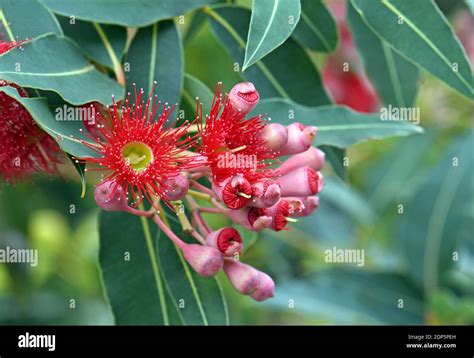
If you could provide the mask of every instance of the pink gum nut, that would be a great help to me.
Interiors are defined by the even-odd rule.
[[[193,268],[198,274],[204,277],[208,277],[216,275],[222,268],[224,263],[222,255],[216,248],[209,246],[205,246],[197,244],[186,244],[181,248],[184,257],[186,260]]]
[[[253,110],[257,104],[259,100],[259,95],[253,84],[250,82],[243,82],[235,85],[231,90],[229,94],[229,99],[232,106],[235,111],[240,111],[240,116],[242,119],[245,115]]]
[[[256,183],[252,185],[253,195],[250,205],[254,207],[264,208],[269,207],[275,204],[280,198],[281,194],[281,190],[280,185],[276,182],[272,180],[264,180],[264,181]]]
[[[272,123],[265,126],[262,133],[262,137],[265,141],[265,145],[268,149],[278,151],[285,147],[288,141],[288,129],[284,126],[278,123]]]
[[[317,128],[313,126],[305,126],[300,123],[296,122],[291,124],[287,126],[288,132],[288,140],[285,146],[280,149],[280,155],[288,155],[297,154],[308,150],[317,134]]]
[[[293,217],[303,217],[311,215],[317,208],[319,205],[319,197],[315,196],[311,196],[307,197],[299,197],[301,198],[293,197],[288,197],[284,199],[291,201],[289,203],[293,202],[300,201],[303,203],[303,209],[301,210],[294,210]]]
[[[325,159],[325,153],[318,149],[314,147],[310,147],[307,151],[294,155],[289,158],[282,163],[278,168],[278,172],[282,175],[288,174],[290,172],[300,167],[307,166],[317,171],[321,169],[324,163]]]
[[[243,248],[242,239],[240,235],[236,229],[229,227],[225,228],[222,228],[216,231],[211,232],[206,238],[207,243],[211,246],[217,248],[223,255],[231,257],[236,254],[240,254]]]
[[[126,209],[128,205],[126,195],[122,187],[114,181],[108,180],[99,184],[95,187],[94,194],[94,198],[98,206],[102,209],[106,211],[121,211]]]
[[[307,166],[298,168],[291,172],[279,178],[278,182],[281,186],[281,196],[284,197],[292,196],[303,197],[314,195],[318,193],[322,189],[324,182],[322,174]]]
[[[239,293],[247,295],[252,293],[256,291],[260,283],[260,278],[259,271],[252,267],[248,265],[232,259],[229,259],[224,261],[224,271],[232,285]]]
[[[218,185],[213,182],[213,190],[226,206],[232,210],[236,210],[242,208],[250,202],[252,195],[252,188],[250,184],[246,178],[241,174],[237,174],[232,177],[225,180],[222,185]]]
[[[187,193],[189,189],[189,181],[184,175],[180,174],[179,175],[165,179],[163,183],[164,190],[164,194],[165,198],[172,201],[177,200],[183,199]]]
[[[256,291],[252,292],[250,296],[255,300],[259,302],[263,301],[269,298],[274,297],[275,285],[275,284],[272,278],[267,274],[263,272],[259,271],[258,271],[260,283]]]
[[[254,207],[247,207],[239,210],[228,210],[225,214],[229,217],[235,222],[239,224],[245,228],[252,231],[260,231],[271,226],[272,222],[272,218],[267,214],[267,209]]]

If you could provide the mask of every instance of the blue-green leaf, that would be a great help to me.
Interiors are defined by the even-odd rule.
[[[283,43],[291,34],[299,21],[301,8],[299,0],[260,0],[258,1],[253,1],[252,8],[252,12],[248,34],[244,60],[242,70],[244,71]]]

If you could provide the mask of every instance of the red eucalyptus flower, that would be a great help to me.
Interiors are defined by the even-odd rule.
[[[259,115],[246,119],[245,114],[254,107],[259,98],[258,94],[254,88],[247,83],[236,85],[245,87],[245,91],[232,90],[235,97],[223,96],[221,92],[221,84],[219,83],[216,89],[210,113],[203,124],[202,111],[198,107],[198,124],[202,139],[199,152],[207,157],[211,168],[214,180],[219,183],[236,174],[242,174],[250,183],[273,176],[273,171],[268,168],[273,159],[277,157],[277,152],[267,147],[263,136],[263,132],[267,125],[262,115]],[[233,161],[239,164],[235,165],[222,165]],[[236,102],[241,102],[240,106],[236,106]]]
[[[60,152],[59,147],[52,137],[51,137],[39,128],[27,110],[19,102],[0,91],[0,175],[6,183],[13,183],[23,179],[32,174],[40,172],[45,173],[55,173]],[[24,42],[25,41],[11,42],[4,42],[0,41],[0,55]],[[9,86],[15,88],[22,97],[26,97],[27,93],[23,89],[12,83],[0,79],[0,87]]]
[[[168,125],[168,119],[174,108],[163,106],[152,92],[146,102],[142,100],[143,89],[138,94],[135,90],[135,104],[130,104],[130,94],[121,108],[115,101],[108,114],[98,112],[96,116],[97,130],[100,135],[93,137],[89,136],[93,142],[83,142],[90,148],[97,153],[98,157],[86,157],[82,159],[97,164],[101,167],[93,170],[105,170],[109,173],[104,181],[114,181],[123,188],[126,193],[131,193],[136,204],[142,203],[143,197],[152,203],[155,196],[167,201],[165,196],[168,186],[166,180],[180,175],[182,171],[192,166],[192,158],[183,152],[193,144],[194,138],[187,136],[187,130],[190,124],[186,122],[181,127],[173,128],[176,121]]]

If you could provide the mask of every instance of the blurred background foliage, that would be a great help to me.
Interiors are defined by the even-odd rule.
[[[321,195],[321,203],[315,215],[300,221],[292,230],[282,233],[246,234],[246,261],[267,272],[277,280],[276,297],[261,304],[235,293],[226,280],[222,280],[229,306],[231,322],[237,324],[474,324],[474,236],[473,181],[474,141],[472,131],[474,112],[472,103],[427,74],[422,73],[415,105],[421,109],[421,124],[427,133],[407,138],[364,142],[348,149],[349,164],[346,182],[328,174],[327,184]],[[80,184],[69,179],[36,177],[34,181],[0,188],[0,247],[37,248],[41,265],[33,269],[27,265],[0,264],[0,324],[113,324],[104,296],[97,260],[98,249],[97,212],[89,189],[85,199],[80,199]],[[225,91],[243,79],[233,69],[234,61],[213,34],[207,21],[200,20],[201,12],[188,15],[182,28],[185,44],[185,71],[213,89],[218,81],[223,81]],[[349,264],[327,265],[324,260],[324,251],[333,247],[365,249],[365,266],[361,269]],[[451,21],[465,5],[461,1],[437,1]],[[452,165],[452,159],[463,152],[462,170]],[[322,66],[327,57],[311,53],[318,66]],[[181,106],[187,111],[192,110],[184,97]],[[210,217],[216,227],[222,225],[221,219]],[[249,0],[237,2],[245,6],[252,5]],[[453,252],[458,253],[458,260],[453,260]],[[323,172],[331,173],[328,166]],[[403,308],[398,307],[402,298]]]

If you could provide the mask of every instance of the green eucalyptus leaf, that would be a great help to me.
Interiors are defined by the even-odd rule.
[[[196,77],[192,75],[186,73],[181,103],[181,108],[185,108],[188,114],[188,118],[193,118],[196,114],[196,97],[199,101],[203,106],[203,114],[209,114],[214,94],[207,86]]]
[[[282,44],[291,34],[295,28],[300,18],[301,5],[299,0],[261,0],[252,2],[252,11],[246,46],[245,55],[242,71],[244,71]]]
[[[71,21],[70,18],[60,16],[58,17],[65,35],[77,43],[84,52],[86,56],[100,64],[113,69],[117,66],[121,66],[121,61],[125,48],[127,37],[127,32],[124,27],[112,25],[104,25],[78,20]]]
[[[286,98],[305,105],[322,105],[330,102],[322,84],[319,72],[302,46],[290,37],[287,41],[242,74],[245,79],[254,83],[259,92],[261,98],[278,97]],[[242,63],[246,46],[245,41],[247,37],[250,20],[250,11],[244,8],[233,6],[216,6],[205,10],[212,20],[211,24],[212,30],[237,63]],[[288,66],[292,67],[290,71]]]
[[[338,43],[338,31],[336,22],[331,12],[327,9],[322,0],[301,0],[301,18],[298,24],[292,35],[296,39],[307,48],[315,51],[327,53],[333,52],[336,48]]]
[[[15,41],[34,38],[49,33],[54,33],[57,35],[62,35],[62,31],[54,15],[37,0],[0,0],[0,32],[3,36],[3,40]]]
[[[158,268],[156,249],[156,244],[153,240],[156,236],[158,231],[155,225],[151,225],[147,219],[138,217],[122,212],[102,212],[100,216],[99,231],[100,244],[99,261],[104,285],[108,299],[116,324],[155,325],[170,325],[170,313],[177,310],[170,301],[165,288],[162,275]]]
[[[472,75],[469,63],[462,47],[445,17],[432,0],[407,1],[401,0],[384,0],[380,1],[366,0],[352,0],[352,4],[368,26],[396,51],[417,65],[429,72],[454,89],[468,98],[474,98]]]
[[[419,75],[419,69],[412,63],[400,55],[394,50],[383,40],[373,33],[350,3],[348,5],[348,19],[358,51],[363,61],[365,70],[371,79],[384,103],[384,104],[402,107],[411,107],[414,103],[418,87]]]
[[[227,306],[216,278],[204,278],[196,274],[185,261],[180,251],[157,227],[151,220],[120,212],[102,212],[99,229],[100,239],[100,248],[99,261],[108,298],[117,324],[172,324],[177,323],[187,325],[228,324]],[[176,218],[168,209],[164,209],[166,221],[174,232],[187,242],[190,238],[183,233],[180,225]]]
[[[425,180],[421,183],[410,199],[403,203],[403,213],[399,227],[402,251],[407,260],[409,272],[419,283],[424,285],[425,291],[429,293],[439,288],[443,283],[443,276],[449,269],[453,268],[455,263],[453,259],[454,252],[463,245],[472,242],[472,234],[474,227],[472,205],[474,198],[474,188],[472,180],[472,175],[474,168],[473,148],[474,144],[474,135],[472,132],[455,141],[445,153],[435,168],[425,175]]]
[[[73,16],[78,19],[108,24],[115,24],[124,26],[139,27],[150,25],[159,20],[168,19],[175,17],[208,4],[214,3],[214,0],[162,0],[158,1],[154,0],[122,0],[118,2],[115,0],[84,0],[80,1],[72,0],[42,0],[43,3],[54,12],[64,16]]]
[[[423,320],[424,307],[422,294],[417,286],[413,285],[407,277],[396,273],[386,272],[370,272],[357,269],[343,268],[345,269],[330,269],[313,275],[305,280],[296,280],[281,283],[277,288],[275,298],[264,303],[268,307],[279,309],[288,309],[288,300],[293,299],[295,308],[299,313],[321,320],[327,320],[341,324],[421,324]],[[399,308],[399,299],[403,300],[403,309]]]
[[[172,105],[178,102],[183,88],[184,68],[183,52],[181,36],[174,22],[170,20],[166,20],[154,24],[145,28],[139,29],[132,43],[125,62],[126,69],[127,87],[128,92],[134,93],[133,84],[136,84],[137,89],[143,88],[147,96],[150,93],[156,80],[157,88],[156,92],[163,103],[167,102]]]
[[[38,125],[56,140],[62,150],[76,157],[94,156],[98,155],[83,143],[89,141],[83,134],[85,128],[81,120],[67,121],[61,121],[57,120],[51,111],[45,98],[35,98],[21,97],[15,88],[6,86],[7,87],[0,87],[0,91],[13,98],[24,106]]]
[[[163,274],[165,284],[175,304],[178,309],[184,323],[190,325],[224,325],[229,324],[229,321],[226,302],[220,284],[216,278],[204,278],[200,276],[188,265],[179,249],[163,233],[159,232],[157,237],[158,253],[161,270]],[[185,242],[194,243],[189,236],[184,233],[178,220],[175,214],[171,213],[168,209],[164,209],[166,212],[167,221],[174,232]]]
[[[274,121],[285,125],[295,122],[299,122],[305,125],[312,125],[318,127],[318,133],[315,140],[315,145],[329,145],[340,148],[346,148],[361,141],[372,139],[381,139],[394,136],[405,136],[423,132],[422,128],[405,122],[382,121],[380,116],[376,114],[365,114],[354,111],[346,107],[336,106],[306,107],[287,100],[279,99],[267,99],[260,102],[258,108],[258,112],[265,113]]]
[[[66,101],[72,104],[77,105],[95,101],[105,104],[110,104],[112,94],[118,99],[123,96],[123,88],[114,81],[98,71],[83,56],[79,48],[66,38],[59,37],[50,33],[23,44],[21,48],[15,48],[0,56],[0,78],[18,85],[22,87],[26,87],[53,91],[57,93]]]

